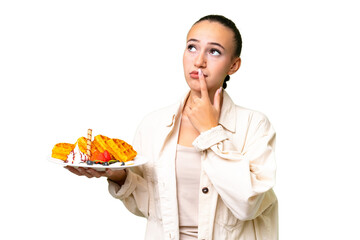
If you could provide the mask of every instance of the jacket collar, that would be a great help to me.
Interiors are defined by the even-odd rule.
[[[235,133],[236,129],[236,107],[232,100],[225,90],[223,90],[223,101],[220,115],[219,124],[229,131]],[[167,121],[167,127],[172,127],[174,126],[176,121],[178,121],[180,117],[187,98],[189,97],[190,91],[182,98],[182,99],[180,103],[174,106],[174,107],[171,111],[172,114],[169,114],[169,118]]]

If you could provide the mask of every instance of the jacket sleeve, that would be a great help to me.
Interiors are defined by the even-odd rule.
[[[237,218],[244,221],[256,218],[272,204],[276,201],[276,197],[272,190],[275,183],[276,164],[274,155],[275,141],[275,132],[267,118],[263,115],[259,113],[256,117],[252,116],[249,121],[246,133],[242,142],[235,137],[229,137],[228,132],[220,125],[201,134],[193,143],[194,147],[201,151],[205,151],[206,155],[203,165],[203,169],[225,204]]]
[[[108,187],[110,193],[113,197],[118,199],[122,201],[127,209],[134,214],[140,216],[144,217],[148,217],[148,203],[149,199],[148,186],[147,181],[144,179],[142,166],[139,166],[126,169],[127,173],[126,179],[123,185],[121,186],[114,182],[108,179],[109,186]],[[141,136],[139,128],[134,139],[133,146],[135,150],[139,153],[141,153]]]

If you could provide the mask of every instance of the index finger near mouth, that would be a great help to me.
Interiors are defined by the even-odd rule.
[[[208,90],[206,82],[205,77],[201,69],[198,70],[199,74],[198,73],[199,77],[200,86],[201,94],[201,98],[205,97],[206,98],[210,97],[208,95]]]

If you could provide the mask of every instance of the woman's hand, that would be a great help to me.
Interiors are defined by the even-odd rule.
[[[214,95],[214,100],[212,104],[210,99],[206,82],[204,74],[199,69],[199,78],[201,93],[201,97],[196,96],[192,96],[191,102],[185,107],[185,113],[188,117],[195,129],[201,133],[210,129],[217,126],[219,122],[220,113],[221,107],[221,86]]]
[[[69,170],[71,172],[79,176],[85,176],[89,178],[93,178],[94,177],[98,178],[102,177],[106,177],[111,180],[117,183],[121,186],[125,181],[127,174],[125,170],[113,170],[109,169],[109,168],[104,171],[97,171],[91,168],[86,169],[82,167],[76,168],[69,166],[64,167]]]

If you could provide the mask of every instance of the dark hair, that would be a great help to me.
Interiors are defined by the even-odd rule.
[[[206,20],[212,22],[217,22],[230,29],[234,34],[235,49],[234,56],[236,57],[240,57],[241,52],[242,48],[242,40],[241,35],[239,31],[234,22],[227,18],[221,15],[208,15],[201,18],[196,22],[195,21],[194,25],[202,21]],[[223,83],[224,90],[227,86],[226,82],[230,80],[230,76],[228,75],[227,75]]]

